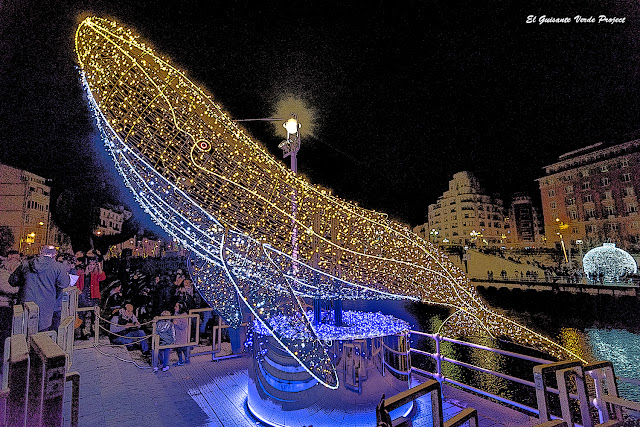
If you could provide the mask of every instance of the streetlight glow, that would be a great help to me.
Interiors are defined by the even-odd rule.
[[[283,127],[287,130],[288,134],[293,134],[297,133],[300,126],[296,118],[293,117],[289,119],[283,124]]]

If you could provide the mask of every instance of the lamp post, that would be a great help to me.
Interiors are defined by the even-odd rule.
[[[559,220],[559,218],[555,219],[559,231],[555,233],[559,236],[564,256],[565,262],[568,266],[569,264],[569,260],[567,255],[567,251],[565,245],[562,232],[568,229],[569,225],[564,223],[564,222]]]
[[[301,145],[301,125],[298,120],[298,114],[292,113],[290,117],[282,124],[287,133],[286,139],[281,142],[278,147],[283,150],[283,158],[290,157],[290,168],[294,175],[297,174],[297,154]],[[291,237],[293,265],[292,268],[292,273],[294,277],[298,275],[298,236],[297,215],[298,211],[297,204],[297,190],[293,186],[291,195],[292,207],[292,233]],[[336,300],[334,308],[334,321],[336,326],[342,326],[342,304],[341,300]],[[321,298],[314,298],[314,324],[321,324]],[[237,122],[244,121],[284,121],[285,119],[281,118],[264,118],[260,119],[249,119],[233,120]]]
[[[439,231],[438,231],[434,228],[432,228],[429,234],[434,243],[437,243],[438,239]]]
[[[470,232],[470,236],[471,238],[470,243],[475,243],[480,235],[481,235],[481,233],[476,231],[477,230],[473,230]]]
[[[291,157],[291,161],[290,168],[294,175],[297,174],[297,154],[300,148],[301,140],[300,129],[301,125],[298,121],[298,114],[292,113],[290,118],[272,118],[242,119],[232,120],[235,122],[258,121],[284,121],[283,126],[287,132],[287,138],[277,146],[283,150],[283,158]],[[297,217],[297,192],[294,186],[292,193],[292,255],[293,261],[293,275],[296,276],[298,271],[297,261],[298,255],[297,234],[298,230],[296,221]]]
[[[287,132],[287,138],[277,146],[283,150],[283,158],[291,157],[291,169],[294,174],[297,174],[297,155],[301,144],[300,125],[297,114],[293,113],[291,116],[283,125]],[[297,190],[293,186],[292,193],[292,254],[293,262],[293,275],[296,276],[298,271],[297,261],[298,257],[297,235],[298,231],[297,222]]]

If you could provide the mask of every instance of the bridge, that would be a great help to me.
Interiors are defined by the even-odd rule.
[[[637,282],[605,283],[601,284],[595,283],[587,283],[583,282],[573,283],[569,281],[560,281],[550,282],[546,281],[506,280],[494,279],[494,280],[471,278],[472,282],[478,290],[495,288],[496,290],[503,289],[542,292],[551,292],[555,294],[563,292],[574,294],[601,295],[607,295],[615,297],[636,297],[640,296],[640,284]]]

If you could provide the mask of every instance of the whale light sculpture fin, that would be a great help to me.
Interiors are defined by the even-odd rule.
[[[243,321],[241,307],[236,288],[229,279],[225,270],[221,264],[210,262],[203,258],[195,254],[191,254],[188,261],[188,267],[194,280],[196,288],[204,299],[224,320],[227,324],[233,328],[239,327]]]
[[[279,343],[317,380],[332,389],[338,388],[338,377],[331,359],[308,319],[288,280],[265,253],[263,245],[247,236],[236,232],[228,232],[222,250],[227,275],[234,284],[239,294],[250,310]]]

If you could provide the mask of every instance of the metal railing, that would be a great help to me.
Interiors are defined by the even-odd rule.
[[[530,381],[468,363],[449,358],[443,355],[441,351],[441,342],[448,342],[472,348],[489,351],[495,353],[539,364],[551,363],[551,361],[508,351],[489,347],[455,339],[444,337],[438,334],[430,334],[412,330],[411,329],[410,334],[430,338],[434,340],[435,344],[435,353],[431,353],[413,348],[410,348],[410,352],[430,357],[436,362],[436,372],[429,372],[412,366],[411,370],[416,373],[428,376],[436,380],[440,383],[449,383],[472,392],[524,410],[537,415],[539,414],[538,409],[524,404],[472,386],[463,383],[452,378],[448,378],[443,375],[442,366],[442,362],[448,362],[453,364],[517,383],[535,389],[535,383]],[[550,388],[549,391],[558,394],[559,390]]]
[[[429,393],[431,402],[431,411],[433,426],[438,427],[459,427],[466,423],[471,427],[478,427],[478,417],[477,410],[472,408],[466,408],[445,422],[443,413],[441,384],[438,381],[430,380],[386,399],[384,397],[376,409],[376,417],[378,426],[384,423],[389,426],[394,425],[409,425],[410,419],[403,417],[391,420],[390,412],[407,404]]]
[[[199,314],[183,314],[179,315],[167,315],[154,317],[152,324],[153,325],[152,332],[152,358],[151,365],[155,367],[158,361],[158,354],[160,350],[186,347],[197,346],[199,342],[199,328],[200,318]],[[162,320],[168,320],[172,321],[175,319],[182,319],[184,318],[189,319],[187,330],[187,343],[160,344],[159,336],[157,333],[157,323]],[[191,319],[194,319],[196,326],[194,340],[191,340],[191,331],[192,323]]]
[[[212,327],[212,342],[210,351],[199,351],[196,355],[204,355],[211,354],[213,362],[214,361],[242,356],[239,354],[233,354],[221,356],[217,356],[217,354],[222,352],[222,334],[225,329],[232,328],[225,323],[221,317],[214,313],[213,313],[211,319],[217,318],[217,322]],[[204,308],[189,310],[189,314],[198,314],[206,312],[213,312],[213,308],[208,307]],[[244,328],[248,327],[248,323],[242,323],[239,327]],[[198,322],[197,328],[199,332],[200,325]],[[198,343],[199,341],[199,334],[198,336]]]
[[[69,371],[72,362],[73,344],[73,322],[76,316],[64,316],[56,331],[38,332],[39,309],[36,304],[28,302],[23,305],[14,305],[11,329],[12,333],[5,341],[5,351],[3,355],[3,375],[0,393],[0,406],[6,410],[0,414],[0,425],[40,425],[41,418],[48,417],[55,423],[62,419],[62,401],[64,382],[72,382],[70,423],[72,427],[78,426],[79,418],[79,373]],[[35,397],[27,395],[25,384],[42,384],[41,394]],[[40,362],[34,367],[35,359],[31,360],[33,355],[38,355]],[[36,380],[29,379],[32,376],[39,376]],[[35,408],[30,413],[27,407]],[[63,310],[63,314],[69,314]],[[27,416],[31,417],[28,421]]]
[[[77,313],[84,312],[93,312],[94,320],[91,325],[92,329],[93,342],[88,342],[92,345],[97,345],[99,341],[99,333],[100,329],[99,325],[100,317],[100,306],[94,306],[92,307],[77,307],[76,311]],[[76,340],[74,340],[74,348],[80,348],[76,344]]]
[[[426,356],[435,361],[435,372],[431,372],[412,366],[410,371],[433,378],[441,384],[448,383],[468,391],[523,410],[535,415],[543,421],[561,418],[549,413],[548,397],[547,393],[558,395],[564,419],[570,411],[569,399],[578,400],[584,425],[591,425],[587,422],[589,405],[596,407],[601,423],[610,421],[609,412],[613,411],[615,420],[622,420],[622,407],[640,412],[640,403],[619,398],[617,388],[617,381],[640,384],[638,380],[615,376],[611,362],[603,361],[584,365],[579,361],[557,362],[450,338],[411,330],[410,334],[433,339],[435,344],[435,354],[410,347],[410,353]],[[538,364],[533,369],[534,382],[444,356],[441,351],[441,342],[448,342]],[[536,393],[537,409],[516,401],[447,377],[443,374],[442,361],[529,387]],[[558,379],[558,388],[548,387],[544,375],[549,372],[568,371],[584,382],[584,373],[592,378],[596,397],[589,396],[586,386],[576,388],[576,393],[570,392],[564,377]],[[562,372],[565,377],[569,374]],[[572,383],[576,383],[575,378]]]
[[[640,286],[640,278],[636,277],[631,277],[625,280],[615,281],[605,281],[593,280],[586,277],[559,276],[522,276],[514,275],[513,277],[507,276],[494,275],[493,277],[483,276],[469,276],[472,282],[495,283],[497,284],[502,283],[525,283],[549,285],[601,286],[607,287],[636,288]]]

